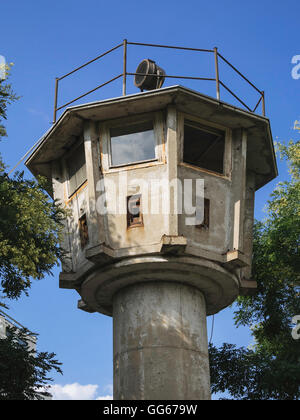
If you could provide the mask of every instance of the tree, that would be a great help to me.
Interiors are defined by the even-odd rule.
[[[58,261],[62,254],[59,244],[64,211],[51,201],[44,191],[45,181],[41,178],[37,181],[24,179],[24,173],[16,173],[13,177],[9,177],[6,171],[5,166],[0,155],[0,292],[4,298],[17,299],[24,293],[28,294],[32,280],[38,280],[50,273],[52,268]],[[40,398],[40,386],[45,384],[49,379],[46,374],[53,369],[61,373],[60,364],[55,359],[53,353],[33,353],[28,350],[25,338],[29,331],[12,329],[8,337],[0,341],[0,399],[17,399]],[[3,122],[7,117],[7,106],[17,99],[10,85],[7,80],[0,80],[0,139],[7,135]],[[0,307],[4,305],[0,300]]]
[[[33,279],[41,279],[45,274],[49,274],[52,268],[58,261],[62,254],[59,242],[64,211],[51,200],[44,191],[46,181],[40,177],[38,181],[24,179],[24,172],[18,173],[11,179],[7,174],[0,154],[0,272],[2,292],[9,298],[19,298],[23,292],[27,293]],[[0,138],[7,135],[5,128],[1,122],[6,119],[7,105],[18,99],[10,86],[5,80],[0,80]]]
[[[47,390],[47,385],[51,379],[47,374],[53,369],[61,373],[60,364],[55,358],[55,354],[46,352],[37,352],[32,348],[28,347],[28,342],[33,335],[31,332],[25,329],[18,329],[14,327],[9,327],[7,334],[7,338],[0,340],[0,366],[1,370],[0,379],[0,400],[40,400],[51,395]]]
[[[242,325],[251,327],[255,343],[252,349],[238,348],[229,344],[224,344],[220,349],[210,345],[210,352],[212,387],[212,392],[226,392],[232,399],[263,400],[267,399],[286,400],[300,399],[300,340],[294,340],[291,334],[293,316],[300,315],[300,299],[299,295],[300,275],[300,257],[299,252],[300,236],[300,142],[291,142],[287,145],[277,145],[282,157],[288,160],[291,178],[289,182],[280,182],[274,191],[268,204],[268,216],[264,222],[256,222],[254,229],[253,276],[259,286],[255,296],[239,297],[235,314],[235,322],[237,327]]]

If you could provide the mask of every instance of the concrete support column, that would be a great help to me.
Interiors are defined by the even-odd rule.
[[[204,298],[201,292],[194,287],[178,283],[153,281],[132,285],[120,290],[114,297],[113,308],[114,336],[114,399],[137,400],[205,400],[210,399],[210,383],[206,318],[206,307]]]

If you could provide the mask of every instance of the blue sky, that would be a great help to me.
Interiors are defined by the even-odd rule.
[[[1,29],[0,54],[14,64],[11,79],[14,89],[22,98],[9,108],[7,125],[8,138],[1,143],[1,152],[7,165],[12,167],[19,159],[41,136],[50,126],[53,116],[54,77],[63,75],[75,67],[118,44],[125,38],[133,42],[139,42],[178,45],[209,49],[215,47],[261,89],[266,91],[266,110],[272,126],[273,138],[281,141],[300,137],[293,129],[294,120],[300,119],[299,97],[300,79],[294,80],[291,76],[293,56],[300,54],[299,35],[299,1],[277,2],[265,0],[247,2],[218,0],[212,1],[128,1],[62,0],[25,1],[12,0],[1,4]],[[10,304],[10,314],[29,328],[40,333],[38,345],[40,350],[54,351],[63,364],[64,376],[54,375],[55,383],[62,385],[70,384],[94,385],[87,394],[92,398],[111,394],[112,379],[112,320],[104,315],[85,313],[76,309],[77,292],[58,289],[58,269],[54,269],[53,276],[33,284],[30,295]],[[206,55],[185,54],[130,47],[128,53],[129,71],[134,71],[139,61],[144,58],[152,57],[170,74],[190,74],[214,77],[212,63]],[[61,83],[59,104],[65,102],[122,72],[121,49],[73,77]],[[247,346],[251,339],[247,329],[235,329],[230,308],[217,315],[215,320],[214,341],[218,345],[225,341]],[[280,176],[256,194],[256,217],[261,219],[268,196],[278,181],[288,178],[286,164],[278,162]],[[256,102],[252,90],[222,66],[220,70],[226,84],[230,85],[254,106]],[[121,80],[86,98],[87,102],[121,95]],[[175,81],[209,95],[215,95],[215,87],[201,82]],[[131,78],[128,82],[128,93],[136,92]],[[78,385],[69,395],[83,391]],[[168,79],[164,86],[176,84]],[[210,336],[211,318],[207,321]],[[230,100],[225,94],[221,99]]]

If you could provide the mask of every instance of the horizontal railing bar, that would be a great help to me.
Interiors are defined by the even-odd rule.
[[[262,94],[257,104],[252,112],[255,112],[259,105],[262,100],[263,97]]]
[[[250,81],[234,66],[224,57],[219,53],[218,52],[218,56],[225,62],[234,70],[246,81],[259,93],[262,94],[262,91],[261,91]]]
[[[186,50],[204,52],[214,52],[214,50],[208,49],[202,49],[183,47],[173,46],[167,45],[151,44],[132,42],[127,42],[127,44],[133,45],[146,46],[151,47],[166,48],[182,50]]]
[[[82,95],[67,103],[57,108],[56,107],[56,111],[58,111],[63,108],[80,99],[95,91],[119,78],[124,75],[123,74],[123,73],[106,82],[89,91]]]
[[[118,45],[109,50],[93,59],[87,62],[80,66],[68,73],[58,78],[58,80],[61,80],[70,75],[81,69],[95,61],[103,57],[113,51],[117,49],[123,45],[123,43],[122,43]]]
[[[217,58],[218,56],[228,65],[241,77],[261,95],[261,96],[253,111],[232,91],[220,80],[219,83],[236,99],[248,110],[251,112],[255,112],[262,101],[263,113],[265,112],[264,92],[260,90],[248,79],[233,65],[223,56],[218,51],[216,55],[216,49],[204,49],[170,45],[152,44],[126,41],[126,45],[131,45],[160,48],[164,48],[180,50],[215,53]],[[69,105],[90,94],[121,77],[132,76],[146,76],[144,73],[127,73],[125,68],[123,73],[87,92],[68,102],[61,106],[57,107],[57,98],[58,82],[96,61],[124,45],[124,41],[109,50],[60,77],[56,79],[55,100],[54,115],[54,121],[56,118],[56,112]],[[157,74],[148,74],[147,76],[171,78],[176,79],[196,80],[209,81],[216,81],[218,80],[215,78],[187,76],[175,75],[166,75],[162,76]]]
[[[252,111],[243,101],[228,88],[220,79],[220,84],[233,96],[245,107],[251,112],[252,112]]]
[[[189,79],[196,80],[203,80],[210,81],[214,81],[217,79],[211,78],[205,78],[195,77],[183,76],[179,76],[165,75],[161,76],[157,74],[153,74],[137,73],[126,73],[126,75],[135,76],[135,75],[144,76],[154,76],[160,78],[164,77],[167,78]]]

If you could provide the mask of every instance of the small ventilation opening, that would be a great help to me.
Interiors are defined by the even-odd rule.
[[[210,200],[206,198],[204,198],[204,207],[203,222],[200,224],[196,225],[197,228],[202,229],[207,229],[209,228],[210,204]]]
[[[127,197],[127,228],[134,227],[143,226],[143,219],[141,209],[141,197],[140,193],[135,195]]]
[[[87,219],[86,215],[83,215],[83,216],[79,218],[79,231],[80,237],[81,249],[84,249],[87,244],[88,244],[89,240],[88,230]]]

